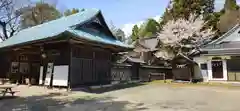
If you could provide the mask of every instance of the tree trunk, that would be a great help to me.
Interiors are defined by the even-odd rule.
[[[7,39],[8,39],[7,31],[6,22],[0,21],[0,24],[2,28],[3,37],[0,38],[3,40],[3,41]]]

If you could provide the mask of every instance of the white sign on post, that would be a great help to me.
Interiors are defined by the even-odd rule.
[[[53,86],[68,86],[68,72],[69,74],[68,68],[69,70],[68,65],[63,65],[65,66],[54,66],[53,82]]]
[[[44,85],[50,85],[51,77],[51,76],[53,72],[53,63],[48,63],[46,76]]]
[[[43,66],[40,66],[40,71],[39,84],[42,84],[43,83],[42,79],[43,81]]]

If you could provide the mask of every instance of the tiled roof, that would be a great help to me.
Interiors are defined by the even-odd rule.
[[[80,30],[69,29],[68,31],[73,34],[77,35],[78,38],[87,40],[95,42],[99,42],[100,43],[112,45],[124,47],[129,47],[129,48],[132,46],[123,43],[123,42],[120,41],[107,36],[104,34],[100,34],[102,33],[98,34],[93,32],[88,31]]]
[[[155,51],[158,49],[156,48],[159,43],[159,41],[157,37],[151,37],[149,38],[142,38],[138,40],[134,43],[135,47],[134,51],[139,52],[144,52]]]
[[[75,30],[75,26],[83,24],[91,20],[95,17],[100,13],[101,14],[100,10],[96,9],[83,9],[85,10],[81,10],[79,13],[75,14],[55,20],[39,25],[29,28],[22,30],[7,40],[0,43],[0,48],[12,46],[24,43],[29,43],[40,40],[43,40],[54,37],[65,32],[69,32],[73,34],[77,35],[81,38],[95,41],[96,42],[100,42],[102,43],[115,45],[123,47],[131,47],[127,45],[126,45],[121,42],[117,40],[112,40],[108,38],[113,38],[111,39],[115,38],[113,37],[106,38],[106,36],[100,35],[92,35],[92,33],[88,33],[80,30]]]

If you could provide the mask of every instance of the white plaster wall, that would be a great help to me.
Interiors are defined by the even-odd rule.
[[[201,70],[199,66],[200,65],[195,65],[194,68],[194,79],[199,79],[203,78]]]
[[[201,74],[205,82],[210,81],[208,80],[226,81],[228,79],[227,76],[227,65],[226,60],[221,60],[223,64],[223,78],[218,79],[217,77],[217,79],[212,77],[212,60],[210,58],[212,57],[204,56],[199,56],[201,57],[196,57],[195,56],[194,61],[198,63],[200,69],[200,64],[205,63],[207,63],[207,70],[203,70],[199,71],[202,73],[197,73],[197,71],[194,73],[199,74]]]
[[[192,59],[197,63],[198,63],[198,67],[195,67],[194,70],[194,76],[197,78],[202,78],[204,82],[208,82],[208,70],[202,70],[200,69],[200,65],[205,63],[205,65],[208,61],[207,57],[205,56],[198,56],[200,57],[196,57]],[[209,70],[209,67],[208,68]]]
[[[207,62],[208,72],[208,80],[212,80],[212,64],[210,60]]]
[[[227,72],[228,74],[227,69],[227,60],[223,60],[223,78],[224,76],[223,80],[226,81],[228,80],[228,77]]]
[[[198,63],[206,63],[207,61],[207,57],[205,56],[201,56],[197,57],[194,57],[193,60]]]

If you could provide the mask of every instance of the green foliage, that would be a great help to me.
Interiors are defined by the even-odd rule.
[[[180,18],[183,18],[188,19],[190,15],[191,14],[193,13],[197,15],[203,15],[205,17],[214,12],[214,0],[172,0],[166,10],[162,18],[162,23],[161,21],[160,25],[163,25],[169,21],[167,20],[176,20]]]
[[[62,16],[60,12],[60,11],[57,10],[55,6],[50,5],[46,3],[42,3],[38,2],[40,3],[36,3],[36,5],[32,7],[27,7],[29,8],[22,9],[22,13],[23,13],[20,19],[21,27],[22,29],[30,27],[41,24],[45,22],[47,22],[53,20],[54,20],[61,17]]]
[[[132,28],[132,33],[131,37],[132,41],[134,41],[138,39],[139,39],[139,29],[137,25],[134,25],[133,30]]]
[[[205,21],[207,21],[206,25],[204,27],[206,28],[211,27],[213,31],[216,31],[216,37],[218,37],[222,35],[221,31],[220,33],[219,24],[220,18],[224,15],[225,11],[223,10],[222,10],[218,12],[214,12],[210,14],[206,17],[205,16]]]
[[[133,42],[134,41],[140,38],[148,37],[152,37],[152,36],[156,35],[156,34],[159,30],[160,29],[160,25],[156,20],[152,19],[148,19],[147,21],[140,26],[140,28],[136,25],[133,27],[132,32],[131,38]]]
[[[73,8],[74,9],[69,10],[71,9],[67,9],[64,13],[64,16],[67,16],[78,13],[79,11],[79,9]]]
[[[153,19],[147,19],[149,20],[140,27],[139,36],[142,37],[150,37],[155,35],[159,30],[159,23]]]
[[[206,16],[212,13],[213,13],[215,8],[214,9],[214,4],[215,0],[202,0],[202,2],[201,3],[203,7],[202,8],[202,9],[204,13],[205,16],[206,14]]]
[[[227,10],[238,10],[239,9],[239,5],[238,7],[236,0],[225,0],[224,9]]]
[[[217,26],[218,26],[219,32],[224,33],[231,29],[233,27],[238,23],[239,23],[240,16],[240,12],[239,7],[237,4],[236,0],[226,0],[224,5],[224,9],[221,10],[221,14],[222,14],[219,20],[219,22]]]

